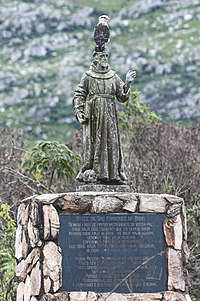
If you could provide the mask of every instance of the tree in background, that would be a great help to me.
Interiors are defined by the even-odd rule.
[[[191,253],[190,261],[188,266],[192,288],[192,294],[200,297],[200,281],[199,277],[200,273],[200,241],[199,237],[200,227],[200,212],[199,208],[200,202],[200,123],[192,128],[185,128],[179,125],[167,124],[162,123],[160,118],[154,113],[149,111],[148,105],[143,104],[140,100],[137,92],[132,94],[129,101],[126,105],[124,112],[120,112],[119,116],[121,121],[120,124],[123,135],[122,135],[127,176],[135,192],[146,193],[167,193],[176,195],[183,198],[186,204],[188,215],[188,242],[190,247]]]
[[[24,183],[18,173],[20,172],[20,168],[24,154],[23,131],[19,129],[3,128],[1,126],[0,135],[0,193],[1,199],[5,202],[10,204],[12,206],[17,200],[22,199],[29,195],[29,191],[25,187]]]
[[[80,163],[80,156],[74,154],[66,145],[59,143],[55,141],[41,141],[27,154],[23,167],[27,167],[29,171],[35,175],[36,180],[44,179],[45,183],[51,192],[52,185],[55,178],[59,180],[60,179],[65,179],[71,182],[75,177],[75,169]],[[48,174],[50,171],[50,178],[48,178]],[[54,190],[56,187],[54,184]]]
[[[23,133],[21,130],[6,128],[2,128],[0,134],[0,183],[1,181],[0,190],[1,198],[10,205],[12,210],[13,210],[12,206],[19,200],[20,200],[35,194],[58,192],[73,190],[75,187],[73,181],[75,177],[76,167],[80,162],[80,156],[75,154],[70,148],[74,148],[75,143],[69,146],[55,141],[40,141],[31,150],[25,149],[23,141]]]

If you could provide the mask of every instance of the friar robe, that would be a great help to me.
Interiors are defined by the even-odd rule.
[[[116,97],[120,102],[124,102],[128,100],[130,93],[130,89],[126,89],[124,83],[113,70],[109,70],[105,73],[95,72],[95,69],[89,69],[83,76],[75,92],[73,102],[75,110],[75,113],[84,112],[89,122],[83,125],[83,164],[79,173],[77,179],[81,181],[83,172],[87,170],[94,170],[97,176],[97,180],[103,183],[119,183],[125,180],[124,168],[120,141],[118,123],[116,108]]]

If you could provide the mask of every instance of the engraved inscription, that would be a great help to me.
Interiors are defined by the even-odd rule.
[[[63,285],[62,290],[70,291],[74,290],[81,291],[86,291],[93,290],[97,292],[109,292],[130,273],[148,259],[166,248],[164,238],[162,227],[164,215],[160,214],[143,214],[115,214],[99,215],[95,214],[81,215],[60,215],[61,228],[59,236],[59,244],[62,248],[63,260]],[[157,256],[146,264],[142,266],[136,271],[117,288],[116,292],[126,293],[131,292],[157,292],[167,289],[167,271],[166,254],[161,256]]]

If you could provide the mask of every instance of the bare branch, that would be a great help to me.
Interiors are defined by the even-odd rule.
[[[40,186],[41,187],[47,191],[51,193],[52,193],[52,190],[51,190],[38,180],[35,180],[28,176],[23,174],[17,170],[15,170],[10,167],[5,166],[4,169],[9,171],[10,172],[14,175],[20,176],[21,178],[26,179],[30,181],[36,185],[36,186]],[[34,189],[33,191],[37,193]]]

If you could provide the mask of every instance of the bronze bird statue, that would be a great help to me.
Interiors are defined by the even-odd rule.
[[[109,17],[107,15],[103,15],[99,17],[99,21],[94,30],[94,40],[96,44],[95,49],[96,52],[103,52],[105,49],[105,45],[108,41],[109,43],[110,32],[108,24]]]

